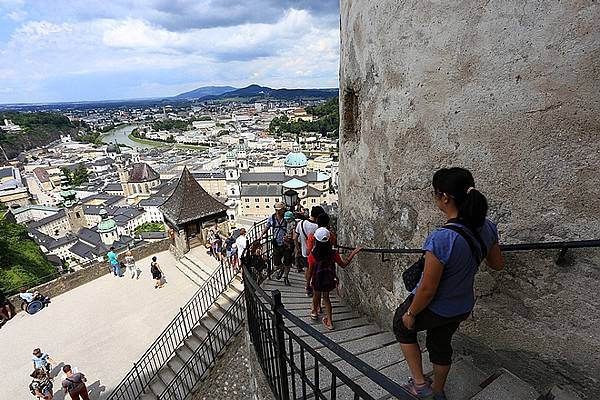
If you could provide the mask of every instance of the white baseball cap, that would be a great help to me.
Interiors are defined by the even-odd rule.
[[[315,232],[314,236],[317,241],[321,242],[325,242],[329,241],[330,237],[330,233],[328,229],[323,227],[319,227]]]

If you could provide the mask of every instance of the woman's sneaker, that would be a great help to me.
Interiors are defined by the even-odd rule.
[[[433,391],[432,391],[430,383],[426,380],[424,384],[420,385],[416,384],[412,377],[408,379],[408,383],[401,386],[410,393],[416,396],[420,399],[431,399],[433,395]]]

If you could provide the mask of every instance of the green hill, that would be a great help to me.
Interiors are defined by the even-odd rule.
[[[70,135],[75,139],[93,142],[97,136],[95,133],[91,132],[89,126],[83,122],[72,123],[68,118],[60,114],[55,113],[41,112],[24,113],[18,112],[0,112],[0,121],[7,119],[20,126],[23,130],[20,132],[5,132],[0,129],[0,160],[16,158],[22,152],[38,147],[42,147],[54,141],[59,140],[61,135]],[[84,134],[79,136],[80,129]]]
[[[54,278],[58,275],[57,270],[49,262],[37,244],[29,238],[26,228],[22,225],[9,222],[4,216],[4,211],[0,209],[0,287],[8,294],[18,292],[19,288],[24,286],[29,287],[37,285],[48,281]]]

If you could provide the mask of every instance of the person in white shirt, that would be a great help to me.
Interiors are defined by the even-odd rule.
[[[318,216],[325,213],[324,209],[320,205],[312,207],[309,220],[303,220],[298,223],[295,230],[294,239],[296,246],[296,253],[298,256],[297,262],[298,272],[305,272],[306,286],[306,293],[310,298],[312,295],[312,289],[309,283],[310,278],[308,275],[308,258],[307,241],[309,236],[315,232],[318,227],[316,220]]]
[[[235,242],[235,246],[237,249],[237,260],[236,264],[240,269],[241,267],[241,261],[240,261],[244,255],[244,252],[247,246],[246,230],[245,228],[241,228],[239,232],[239,236],[237,238]]]

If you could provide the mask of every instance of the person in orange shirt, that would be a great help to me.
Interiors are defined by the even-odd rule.
[[[330,218],[328,214],[324,213],[317,217],[316,221],[318,228],[326,228],[329,230]],[[307,254],[310,255],[315,245],[316,240],[314,234],[309,234],[307,238]],[[306,268],[305,276],[307,283],[307,287],[311,287],[311,283],[313,276],[314,272],[309,263],[307,270]],[[335,234],[334,234],[330,230],[329,241],[334,247],[336,245],[337,241]]]

